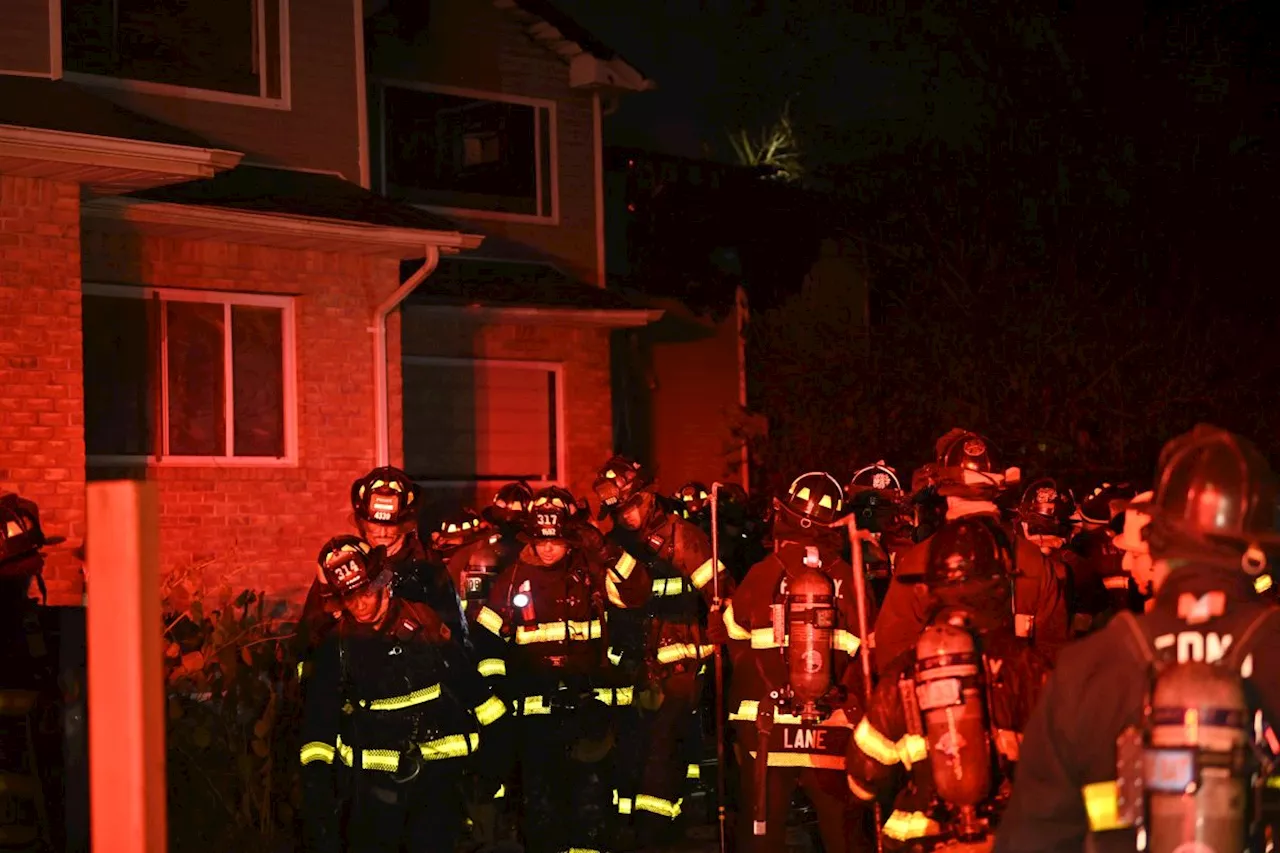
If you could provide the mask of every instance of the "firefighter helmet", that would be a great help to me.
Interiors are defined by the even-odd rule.
[[[790,517],[798,521],[801,527],[809,527],[815,522],[824,526],[833,524],[844,512],[843,491],[837,480],[827,472],[815,471],[800,475],[790,485],[785,496],[775,501],[776,506]]]
[[[317,556],[319,581],[339,597],[345,597],[359,592],[371,586],[381,573],[381,565],[385,555],[385,549],[372,547],[364,540],[354,535],[342,535],[331,538],[322,548]]]
[[[1076,509],[1075,503],[1070,493],[1059,488],[1054,479],[1044,478],[1032,483],[1023,494],[1017,513],[1020,520],[1029,535],[1061,536],[1071,521]]]
[[[38,506],[32,501],[24,499],[13,493],[0,494],[0,567],[4,564],[38,552],[42,547],[64,541],[61,537],[46,537],[41,526]]]
[[[1128,483],[1115,484],[1104,482],[1093,490],[1089,495],[1079,502],[1080,517],[1087,524],[1106,525],[1112,524],[1118,516],[1123,514],[1125,504],[1134,499],[1137,494],[1136,488]]]
[[[1209,425],[1199,425],[1165,445],[1159,459],[1154,497],[1147,510],[1153,519],[1147,532],[1153,558],[1181,558],[1228,567],[1241,566],[1249,575],[1258,575],[1268,567],[1264,547],[1280,544],[1280,526],[1277,514],[1277,483],[1274,473],[1254,444],[1242,437]]]
[[[566,539],[566,530],[576,506],[572,497],[566,490],[553,487],[541,490],[534,496],[528,518],[528,536],[524,539]]]
[[[1021,479],[1017,468],[1000,469],[996,448],[989,439],[977,433],[956,428],[937,441],[937,462],[929,471],[928,480],[937,487],[937,493],[943,496],[990,500],[993,493],[1001,493],[1009,485]]]
[[[518,522],[525,517],[533,497],[533,490],[525,481],[510,482],[500,488],[489,505],[482,510],[482,516],[492,524],[509,524]]]
[[[955,429],[938,441],[938,467],[943,469],[958,468],[986,474],[999,474],[996,450],[990,441],[977,433],[965,430]]]
[[[622,455],[615,455],[599,471],[592,487],[601,505],[597,518],[602,520],[605,516],[620,509],[652,485],[652,478],[639,462]]]
[[[706,485],[696,481],[690,481],[682,486],[673,497],[678,505],[678,510],[684,518],[688,519],[700,515],[709,505],[709,489]]]
[[[933,589],[990,581],[1007,578],[1011,561],[1009,544],[990,522],[975,518],[961,518],[944,523],[929,540],[923,575],[912,576],[900,575],[901,580],[925,583]]]
[[[354,481],[351,487],[351,505],[356,518],[362,522],[386,525],[400,525],[413,522],[416,518],[421,490],[403,470],[388,465],[374,469],[364,476]]]
[[[875,463],[862,468],[855,472],[846,488],[846,493],[850,496],[856,493],[871,490],[879,492],[891,491],[902,492],[901,482],[895,470],[887,465],[884,460],[880,460]]]

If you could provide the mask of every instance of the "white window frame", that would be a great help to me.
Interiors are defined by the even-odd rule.
[[[81,292],[86,295],[137,299],[144,302],[157,297],[162,302],[188,302],[224,305],[224,417],[226,433],[225,447],[234,448],[234,420],[230,411],[234,397],[234,373],[232,363],[231,307],[236,305],[278,308],[282,310],[282,348],[284,444],[285,457],[212,456],[169,456],[168,370],[167,343],[162,333],[160,346],[161,442],[165,453],[158,457],[154,455],[89,455],[86,464],[104,466],[145,464],[149,466],[180,467],[296,467],[298,463],[298,404],[296,330],[296,298],[289,296],[144,286],[114,285],[85,282]]]
[[[555,408],[556,424],[555,435],[556,479],[529,481],[529,485],[536,488],[564,485],[566,473],[566,438],[564,366],[561,362],[403,355],[402,364],[418,366],[470,367],[480,365],[504,368],[525,369],[542,373],[552,373],[555,377]],[[478,478],[473,480],[421,480],[416,482],[424,488],[453,489],[480,485],[504,483],[508,481],[500,478]],[[402,397],[408,391],[403,385],[402,373]]]
[[[425,210],[455,217],[556,226],[560,225],[558,106],[555,100],[512,95],[475,89],[387,78],[377,80],[378,89],[379,175],[378,193],[385,195],[387,183],[387,152],[386,89],[393,88],[534,107],[535,208],[541,211],[544,200],[544,183],[551,195],[551,215],[513,213],[421,204],[415,206]],[[550,176],[543,175],[542,116],[540,109],[547,109],[549,118],[548,139]]]
[[[65,59],[62,54],[63,37],[60,13],[56,38],[58,49],[57,57],[62,79],[83,85],[159,96],[287,111],[291,110],[291,49],[289,0],[279,0],[279,26],[280,96],[274,97],[266,95],[267,75],[260,73],[260,94],[255,96],[208,89],[65,70]],[[259,35],[257,48],[259,68],[265,68],[269,59],[266,40]],[[254,0],[258,24],[258,34],[264,33],[266,8],[263,0]],[[60,5],[61,0],[50,0]],[[364,61],[357,55],[357,62]]]

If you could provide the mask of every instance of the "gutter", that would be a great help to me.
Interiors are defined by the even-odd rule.
[[[437,268],[440,258],[440,248],[434,245],[426,245],[426,257],[421,267],[415,272],[375,309],[371,331],[374,337],[375,374],[374,379],[375,411],[375,468],[390,465],[389,369],[389,361],[387,335],[387,317],[396,308]]]
[[[74,164],[133,169],[197,178],[206,178],[236,166],[243,157],[242,153],[228,150],[161,143],[0,124],[0,155]]]
[[[566,307],[503,306],[479,305],[415,304],[414,311],[466,318],[471,321],[506,322],[510,323],[585,326],[596,326],[612,328],[639,328],[655,322],[664,316],[665,311],[661,309],[583,309]]]

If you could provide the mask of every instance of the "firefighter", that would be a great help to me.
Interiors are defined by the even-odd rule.
[[[1069,491],[1060,488],[1052,478],[1043,478],[1034,482],[1024,491],[1017,510],[1018,523],[1023,536],[1037,546],[1045,556],[1051,556],[1062,550],[1073,537],[1077,506]]]
[[[1100,629],[1116,613],[1122,610],[1142,612],[1143,597],[1135,580],[1124,568],[1123,552],[1115,543],[1116,536],[1123,530],[1124,506],[1136,497],[1136,490],[1131,485],[1103,483],[1078,504],[1080,530],[1067,546],[1074,556],[1071,591],[1072,633],[1078,636]]]
[[[1017,468],[998,471],[994,449],[986,438],[957,428],[938,441],[938,464],[920,481],[925,484],[919,499],[927,506],[935,494],[946,501],[946,521],[970,516],[987,518],[998,526],[999,533],[1010,540],[1013,559],[1015,630],[1019,636],[1028,637],[1050,660],[1068,635],[1068,621],[1063,581],[1037,547],[1016,534],[1003,522],[997,500],[1021,479]],[[928,594],[924,587],[894,580],[886,594],[875,625],[876,663],[882,668],[913,646],[924,626],[924,610]],[[896,568],[898,575],[921,576],[928,551],[926,539],[899,555]]]
[[[775,507],[774,552],[752,567],[725,609],[725,619],[735,663],[726,703],[734,729],[740,783],[737,847],[739,853],[782,851],[786,845],[787,817],[795,789],[802,788],[814,805],[825,853],[865,848],[860,804],[851,798],[844,779],[845,753],[853,721],[858,718],[865,690],[860,667],[854,662],[860,646],[853,568],[840,557],[846,528],[838,523],[844,514],[841,486],[829,473],[812,472],[797,477]],[[784,620],[807,599],[809,586],[814,584],[830,613],[811,624],[827,626],[824,632],[774,621],[775,605],[780,605],[779,618]],[[764,835],[755,835],[756,821],[764,821]],[[764,814],[754,814],[764,797]]]
[[[844,491],[846,505],[856,521],[858,528],[873,534],[869,539],[863,540],[864,562],[868,577],[878,601],[884,598],[898,554],[913,544],[911,523],[907,510],[907,498],[895,471],[882,460],[856,471]],[[851,559],[851,554],[846,553],[846,559]]]
[[[751,567],[765,557],[768,552],[764,545],[763,521],[753,513],[747,491],[738,483],[725,483],[719,488],[717,513],[720,526],[720,559],[736,582],[740,582]]]
[[[1007,546],[989,519],[969,518],[948,522],[930,539],[924,574],[907,580],[926,583],[930,622],[915,645],[890,662],[853,737],[849,750],[848,785],[853,793],[864,801],[896,789],[894,806],[881,831],[885,850],[925,850],[954,843],[981,843],[988,838],[1008,795],[1008,783],[1018,759],[1018,741],[1050,666],[1047,661],[1014,632]]]
[[[672,838],[693,763],[699,759],[700,724],[695,714],[701,700],[701,670],[726,637],[721,613],[711,610],[717,573],[722,598],[732,594],[732,577],[712,560],[709,539],[698,528],[666,510],[647,472],[636,461],[616,455],[600,469],[593,488],[600,502],[599,519],[612,516],[613,526],[606,540],[621,553],[618,566],[643,566],[651,579],[650,598],[629,638],[613,643],[619,660],[638,657],[637,727],[633,733],[628,763],[640,770],[639,780],[620,782],[618,811],[633,814],[638,840],[646,847]]]
[[[350,491],[353,520],[360,536],[371,544],[383,547],[388,557],[381,564],[388,573],[392,591],[398,596],[422,602],[450,615],[446,617],[454,628],[463,629],[461,613],[453,614],[457,599],[444,567],[432,559],[432,555],[418,536],[418,511],[421,500],[420,488],[402,470],[392,467],[379,467],[353,482]],[[333,625],[342,612],[338,601],[328,592],[322,572],[312,584],[304,604],[300,624],[305,627],[298,633],[304,652],[318,643],[321,634]]]
[[[606,602],[643,603],[647,593],[647,579],[642,570],[621,578],[614,566],[606,567],[595,554],[578,548],[570,519],[575,507],[551,489],[534,496],[519,558],[499,576],[477,622],[493,636],[508,644],[508,671],[502,688],[515,715],[523,802],[523,844],[528,853],[557,853],[570,849],[600,851],[609,850],[615,814],[611,770],[614,764],[615,709],[632,704],[634,694],[607,657]]]
[[[504,703],[486,689],[448,625],[428,606],[392,595],[384,583],[385,551],[353,536],[332,538],[319,552],[319,569],[342,609],[336,626],[325,635],[312,657],[314,668],[305,690],[300,758],[304,798],[304,823],[309,850],[333,853],[344,851],[453,850],[463,815],[461,797],[463,772],[479,757],[484,731],[506,714]]]
[[[1168,443],[1161,452],[1152,502],[1143,505],[1156,595],[1153,609],[1135,617],[1121,612],[1102,630],[1065,649],[1025,732],[1019,774],[994,847],[999,851],[1131,851],[1150,844],[1153,850],[1242,850],[1245,844],[1218,844],[1212,836],[1227,828],[1242,829],[1251,795],[1241,788],[1248,761],[1230,759],[1217,771],[1199,769],[1203,762],[1187,752],[1149,779],[1161,798],[1159,811],[1142,809],[1142,795],[1120,797],[1140,790],[1129,777],[1117,778],[1117,768],[1142,767],[1160,754],[1133,755],[1132,748],[1144,749],[1143,731],[1160,727],[1170,747],[1182,743],[1194,716],[1210,737],[1229,742],[1237,725],[1255,728],[1254,714],[1231,708],[1221,684],[1173,697],[1159,697],[1160,671],[1204,675],[1206,663],[1247,684],[1263,724],[1274,727],[1280,712],[1280,611],[1257,598],[1252,584],[1280,543],[1276,517],[1277,481],[1271,469],[1252,442],[1223,430],[1202,425]],[[1205,827],[1204,845],[1167,839],[1185,827]],[[1169,778],[1179,785],[1174,793],[1167,788]]]

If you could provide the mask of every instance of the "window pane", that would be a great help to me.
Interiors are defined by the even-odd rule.
[[[232,306],[232,332],[234,456],[285,457],[283,347],[283,311],[277,308],[242,306]]]
[[[556,474],[554,374],[544,370],[477,363],[462,365],[404,364],[405,458],[410,474],[425,480],[473,480],[552,479]]]
[[[150,356],[147,319],[148,301],[140,299],[85,295],[83,299],[83,333],[86,452],[90,455],[146,455],[154,450],[155,399],[151,392],[154,377],[153,360]]]
[[[550,171],[539,164],[535,142],[535,108],[527,105],[476,99],[391,87],[384,90],[386,194],[419,204],[538,215],[538,177]]]
[[[225,456],[224,306],[220,304],[166,302],[168,380],[169,456]]]
[[[254,31],[257,24],[255,0],[63,0],[64,36],[64,62],[70,70],[251,95],[260,94],[255,58]]]

